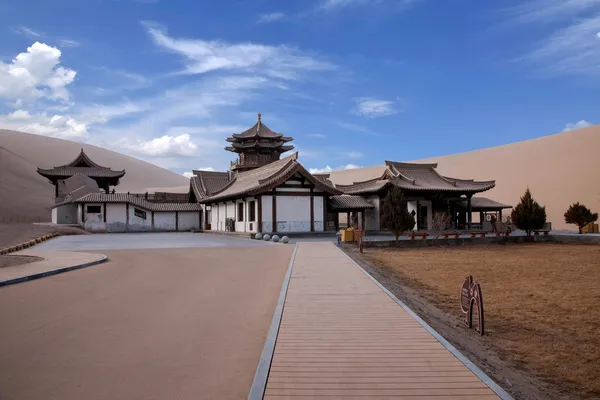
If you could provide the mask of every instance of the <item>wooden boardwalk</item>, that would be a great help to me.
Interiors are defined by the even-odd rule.
[[[330,243],[304,242],[299,245],[294,263],[264,398],[275,399],[325,398],[329,399],[382,398],[490,399],[499,398],[495,393],[355,265],[345,254]]]

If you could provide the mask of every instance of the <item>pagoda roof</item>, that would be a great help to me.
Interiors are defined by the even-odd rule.
[[[202,203],[208,203],[221,201],[248,196],[252,196],[269,191],[282,184],[296,174],[300,174],[308,181],[320,190],[333,195],[341,194],[341,191],[312,176],[298,161],[298,152],[289,156],[261,167],[246,171],[237,173],[233,175],[233,179],[222,189],[214,194],[201,200]]]
[[[428,164],[406,163],[386,161],[387,168],[381,177],[361,182],[355,182],[350,185],[336,185],[337,188],[348,194],[358,194],[377,193],[389,185],[393,185],[402,189],[412,191],[438,191],[462,193],[466,194],[487,191],[495,186],[495,181],[478,181],[453,178],[444,176],[437,172],[437,164]]]
[[[38,168],[37,172],[41,175],[50,179],[55,178],[55,179],[66,178],[79,174],[87,176],[91,178],[99,178],[118,179],[125,175],[125,170],[113,170],[109,168],[98,165],[89,158],[81,148],[81,151],[77,157],[67,164],[49,169]]]
[[[261,119],[261,115],[259,112],[258,116],[258,120],[254,126],[243,132],[239,134],[232,134],[232,137],[225,139],[229,142],[237,142],[241,140],[252,139],[276,139],[280,141],[287,142],[294,140],[292,137],[287,137],[280,133],[277,133],[273,131],[264,124],[263,124]]]

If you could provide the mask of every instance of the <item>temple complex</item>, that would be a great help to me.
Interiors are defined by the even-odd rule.
[[[293,138],[273,131],[263,124],[260,113],[258,120],[250,129],[225,139],[230,145],[224,148],[239,155],[238,159],[231,163],[230,170],[221,172],[195,170],[190,180],[189,193],[169,203],[152,194],[138,195],[110,192],[110,187],[118,184],[125,171],[114,171],[93,162],[83,151],[70,163],[50,170],[38,169],[38,173],[48,178],[54,186],[57,200],[53,212],[53,223],[68,223],[72,220],[92,231],[196,230],[250,233],[336,232],[341,222],[371,231],[381,231],[381,205],[390,188],[397,187],[403,191],[409,212],[414,216],[416,223],[415,230],[425,231],[432,228],[436,212],[450,215],[452,229],[473,229],[473,212],[479,213],[480,229],[486,212],[501,216],[502,210],[511,207],[476,195],[495,187],[495,181],[478,181],[448,177],[437,172],[437,164],[421,164],[386,161],[385,169],[378,178],[343,185],[332,182],[328,174],[312,174],[300,163],[298,153],[293,153],[282,158],[282,154],[294,149]]]

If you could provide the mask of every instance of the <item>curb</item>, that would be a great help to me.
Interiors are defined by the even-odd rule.
[[[0,287],[24,282],[67,272],[88,267],[106,262],[109,258],[105,255],[102,255],[102,259],[90,262],[52,270],[42,272],[31,275],[15,278],[3,281],[0,281]]]
[[[503,400],[514,400],[512,396],[502,388],[485,373],[438,333],[412,310],[365,270],[349,255],[345,252],[340,250],[355,266],[371,280],[386,294],[410,315],[430,334],[464,365],[495,393],[498,396]]]
[[[298,246],[296,242],[288,267],[282,286],[277,304],[275,309],[262,353],[258,364],[253,382],[248,396],[248,400],[261,400],[263,399],[275,347],[281,321],[291,275]]]
[[[54,233],[36,238],[32,240],[16,245],[4,249],[0,249],[0,255],[4,255],[8,254],[28,248],[40,243],[59,236],[59,232],[54,232]]]

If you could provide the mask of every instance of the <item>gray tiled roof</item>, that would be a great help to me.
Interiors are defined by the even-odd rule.
[[[149,202],[142,198],[130,195],[126,193],[104,194],[106,193],[92,193],[73,201],[76,203],[129,203],[144,209],[151,211],[202,211],[202,206],[197,203],[155,203]]]
[[[498,210],[512,208],[512,206],[497,202],[488,198],[482,197],[472,197],[471,202],[471,206],[473,210]],[[467,208],[467,202],[466,200],[458,204],[463,208]]]
[[[190,181],[192,189],[197,200],[200,200],[210,196],[222,190],[230,181],[230,172],[223,172],[205,171],[193,170],[194,176],[192,176]]]
[[[336,185],[336,188],[340,189],[343,193],[348,194],[363,194],[374,193],[378,192],[383,189],[386,185],[390,184],[390,180],[384,180],[377,178],[377,179],[361,182],[357,182],[351,185]]]
[[[93,162],[85,153],[82,148],[81,151],[77,157],[67,164],[49,169],[44,169],[38,168],[37,171],[40,175],[47,177],[69,177],[77,174],[81,174],[93,178],[119,178],[125,175],[125,170],[115,171],[109,168],[101,166]]]
[[[394,185],[404,189],[417,191],[426,190],[478,193],[488,190],[495,186],[495,182],[491,181],[477,182],[473,180],[466,180],[446,177],[436,172],[437,164],[423,164],[405,163],[386,161],[389,170],[394,179],[392,179]]]
[[[294,138],[282,136],[284,135],[273,131],[264,124],[262,123],[260,114],[258,114],[258,120],[256,124],[247,130],[239,134],[233,134],[232,137],[227,139],[227,141],[232,142],[238,141],[235,139],[245,139],[254,138],[258,139],[262,138],[269,139],[278,139],[284,142],[290,142]]]
[[[352,195],[339,195],[330,197],[329,204],[333,210],[342,210],[358,209],[356,210],[365,209],[369,209],[374,208],[374,205],[367,201],[364,197],[360,196]]]
[[[63,166],[59,167],[56,167],[52,169],[44,169],[38,168],[38,173],[44,176],[69,177],[78,174],[82,174],[92,178],[119,178],[125,175],[125,171],[114,171],[109,168],[97,167],[72,167]]]
[[[331,194],[341,194],[341,192],[335,188],[312,176],[297,160],[297,152],[289,156],[261,167],[235,174],[233,180],[219,192],[201,201],[207,203],[246,196],[250,196],[266,192],[283,183],[297,173],[301,174],[311,183],[324,192]]]

